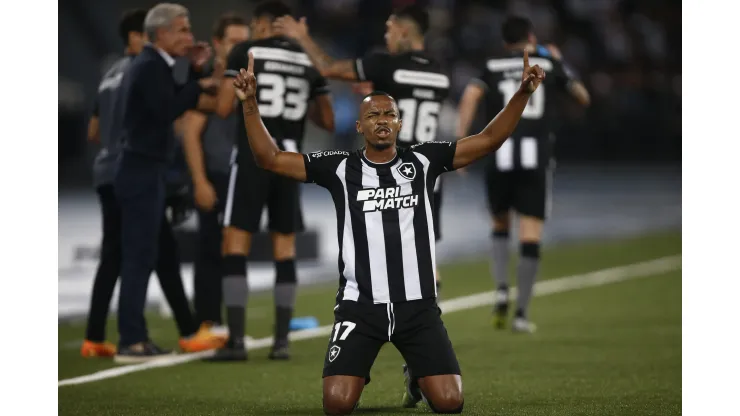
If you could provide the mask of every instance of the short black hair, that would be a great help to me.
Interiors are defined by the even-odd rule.
[[[122,17],[118,27],[119,34],[124,44],[128,46],[128,36],[130,32],[144,33],[144,23],[148,10],[144,9],[133,9],[125,12]]]
[[[281,1],[275,0],[268,0],[260,3],[256,6],[253,13],[253,17],[256,19],[265,17],[271,20],[274,20],[279,17],[292,14],[292,11],[290,7]]]
[[[413,21],[418,27],[419,31],[423,36],[429,28],[429,15],[425,7],[415,4],[414,4],[400,8],[393,13],[398,19],[407,19]]]
[[[533,23],[528,19],[521,16],[510,16],[505,21],[502,27],[502,37],[505,43],[509,44],[513,44],[525,41],[528,39],[529,35],[533,30]]]
[[[233,25],[242,26],[246,26],[247,24],[246,20],[241,16],[233,12],[229,12],[220,16],[216,22],[213,29],[213,36],[218,39],[223,39],[225,32],[228,27]]]
[[[395,98],[386,92],[378,90],[375,90],[363,97],[362,101],[363,101],[368,98],[376,96],[384,96],[391,99],[391,100],[395,102]]]

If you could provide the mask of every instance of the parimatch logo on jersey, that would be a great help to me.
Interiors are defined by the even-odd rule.
[[[418,195],[401,195],[401,186],[395,187],[364,189],[357,192],[357,202],[363,202],[363,212],[369,212],[380,211],[392,209],[411,208],[418,205]]]

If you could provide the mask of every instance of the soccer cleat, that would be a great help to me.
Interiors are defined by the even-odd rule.
[[[248,357],[246,349],[242,340],[235,342],[229,340],[223,348],[216,350],[213,356],[204,359],[204,361],[211,362],[224,362],[247,361]]]
[[[269,360],[289,360],[290,356],[289,347],[287,346],[281,346],[279,347],[273,347],[270,352],[268,356]]]
[[[145,362],[164,357],[174,355],[174,351],[170,350],[162,349],[151,341],[146,341],[145,343],[140,343],[125,347],[119,349],[114,357],[114,362],[123,364],[140,363]]]
[[[209,325],[204,323],[195,334],[187,338],[180,338],[179,343],[180,347],[183,352],[196,352],[220,348],[223,347],[226,342],[226,337],[222,335],[217,335],[212,332]]]
[[[87,340],[84,340],[80,351],[82,357],[112,357],[116,355],[116,346],[109,342],[95,342]]]
[[[417,381],[413,379],[410,370],[406,364],[403,365],[404,381],[405,389],[402,401],[402,406],[405,408],[415,408],[417,403],[422,400],[422,396],[420,388]]]
[[[512,331],[519,333],[534,333],[537,328],[535,324],[525,318],[518,317],[513,320],[512,326]]]
[[[506,289],[499,288],[495,293],[493,313],[493,324],[496,329],[503,329],[506,327],[506,323],[509,305],[508,298],[508,290]]]

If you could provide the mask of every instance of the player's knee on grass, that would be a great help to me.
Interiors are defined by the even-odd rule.
[[[419,379],[419,385],[428,405],[435,413],[446,414],[458,414],[462,412],[464,402],[463,398],[461,377],[458,375],[438,375],[434,376],[423,377]]]
[[[296,237],[295,233],[287,234],[272,232],[273,249],[273,253],[275,261],[291,260],[296,258]]]
[[[365,384],[365,379],[361,377],[349,376],[328,376],[323,379],[323,406],[325,415],[347,415],[353,412],[359,399]]]
[[[493,232],[508,232],[510,228],[510,214],[507,212],[503,212],[505,213],[494,214],[492,218],[493,224]]]
[[[232,227],[227,227],[223,229],[222,246],[222,253],[224,256],[231,255],[235,255],[248,256],[251,248],[251,233]]]
[[[541,240],[543,227],[543,220],[532,216],[521,215],[519,219],[519,239],[523,242],[538,242]]]

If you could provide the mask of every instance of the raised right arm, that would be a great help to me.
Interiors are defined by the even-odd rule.
[[[248,69],[241,68],[234,81],[235,95],[242,101],[243,115],[249,143],[257,165],[264,169],[302,182],[306,182],[306,169],[303,155],[299,153],[281,151],[262,122],[259,112],[258,105],[255,95],[256,91],[256,80],[253,70],[254,58],[250,51],[248,58]]]

